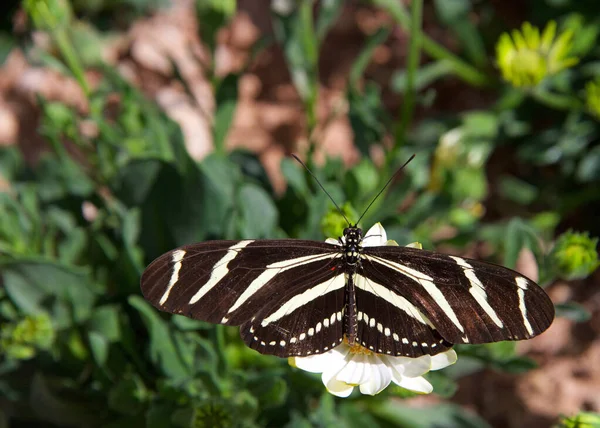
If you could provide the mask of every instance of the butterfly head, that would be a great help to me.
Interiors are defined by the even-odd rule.
[[[347,244],[353,244],[358,245],[362,240],[362,229],[361,229],[357,227],[348,227],[343,230],[343,235]]]

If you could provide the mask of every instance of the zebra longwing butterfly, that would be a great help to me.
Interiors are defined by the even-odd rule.
[[[271,240],[210,241],[184,246],[162,255],[149,265],[141,278],[141,289],[146,299],[161,310],[215,323],[240,326],[241,336],[247,345],[261,353],[282,357],[311,355],[326,352],[347,339],[348,343],[360,345],[375,352],[397,356],[417,357],[426,354],[433,355],[448,350],[453,344],[468,343],[473,344],[532,338],[546,330],[554,319],[554,307],[546,293],[531,280],[510,269],[480,261],[400,246],[370,246],[371,241],[379,239],[385,231],[377,224],[363,237],[360,227],[348,227],[336,243],[289,239]]]
[[[141,276],[141,288],[145,298],[160,310],[210,322],[240,327],[241,335],[247,345],[261,353],[285,357],[325,353],[346,339],[349,345],[358,345],[377,353],[398,356],[416,357],[441,353],[460,343],[472,344],[529,339],[545,331],[554,319],[554,306],[546,293],[534,282],[514,271],[494,264],[412,248],[377,244],[385,243],[385,230],[377,223],[364,237],[361,229],[351,224],[320,182],[316,180],[349,224],[337,242],[323,242],[291,239],[271,240],[210,241],[184,246],[164,254],[152,262]],[[413,159],[414,154],[388,181],[367,207],[363,215],[402,169]],[[293,156],[316,179],[303,162]]]

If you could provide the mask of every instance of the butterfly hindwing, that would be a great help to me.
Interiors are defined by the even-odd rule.
[[[337,272],[325,268],[308,277],[299,276],[296,280],[280,285],[284,292],[276,298],[265,301],[264,307],[257,312],[255,317],[241,326],[241,335],[247,345],[259,352],[283,357],[292,356],[304,356],[325,352],[340,344],[343,336],[345,279],[343,271]]]
[[[403,297],[396,294],[382,285],[357,272],[355,281],[358,329],[357,340],[359,344],[373,352],[394,356],[418,357],[426,354],[433,355],[448,350],[452,345],[445,341],[440,334],[418,308]]]

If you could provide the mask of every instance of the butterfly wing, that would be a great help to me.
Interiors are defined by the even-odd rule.
[[[452,345],[443,339],[443,338],[423,312],[401,295],[384,286],[377,280],[366,274],[358,273],[354,276],[357,311],[357,339],[359,344],[374,352],[395,356],[405,356],[414,358],[426,354],[433,355],[448,350]]]
[[[281,356],[304,355],[319,352],[342,340],[342,319],[345,279],[340,261],[340,246],[320,242],[296,240],[248,240],[244,241],[211,241],[185,246],[164,254],[148,266],[141,279],[141,288],[145,298],[160,310],[210,322],[231,325],[240,325],[242,337],[248,345],[262,353]]]
[[[554,306],[546,293],[534,282],[512,270],[489,263],[404,247],[382,246],[364,248],[361,260],[361,273],[373,284],[377,284],[395,295],[403,297],[407,302],[385,299],[400,311],[404,305],[407,315],[414,307],[443,339],[450,343],[484,343],[508,340],[519,340],[531,338],[545,331],[554,319]],[[368,280],[362,290],[372,295],[377,294],[368,289]],[[418,323],[419,314],[411,317]],[[430,348],[424,348],[421,352],[429,353]],[[417,347],[423,346],[416,340]]]

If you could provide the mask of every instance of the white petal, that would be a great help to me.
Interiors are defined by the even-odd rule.
[[[345,366],[340,370],[336,376],[337,380],[353,385],[359,385],[365,382],[369,379],[369,367],[367,367],[366,356],[362,354],[354,354],[347,362]]]
[[[424,355],[418,358],[398,357],[387,357],[390,364],[399,375],[409,377],[415,377],[420,376],[431,370],[431,357],[428,355]]]
[[[334,395],[341,397],[346,397],[350,395],[354,387],[354,386],[347,383],[337,378],[337,376],[340,371],[347,366],[345,365],[334,370],[333,367],[331,367],[324,371],[322,375],[322,381],[328,391]],[[351,355],[347,358],[351,359]],[[345,363],[348,361],[344,361],[344,365]]]
[[[355,387],[346,383],[333,378],[328,380],[326,383],[324,378],[322,383],[324,383],[328,391],[332,394],[343,398],[348,397],[352,392]]]
[[[333,238],[329,237],[331,238],[328,238],[324,241],[327,243],[340,246],[341,245],[338,239]]]
[[[297,367],[303,370],[315,373],[320,373],[329,370],[339,371],[345,363],[345,358],[351,348],[341,345],[325,353],[304,357],[296,357],[294,362]]]
[[[453,364],[457,361],[457,356],[456,352],[452,349],[447,351],[436,355],[431,357],[431,370],[438,370],[446,367]]]
[[[416,392],[425,393],[432,393],[433,389],[432,385],[426,380],[422,377],[417,377],[410,378],[404,377],[398,382],[394,379],[393,379],[395,383],[402,387]]]
[[[387,236],[385,231],[381,223],[377,223],[371,227],[364,235],[362,242],[362,247],[377,246],[382,246],[386,245],[387,240]]]
[[[392,369],[386,365],[385,362],[375,355],[371,355],[369,358],[370,370],[370,377],[368,381],[360,385],[360,390],[362,394],[375,395],[379,393],[389,385],[392,379]]]

